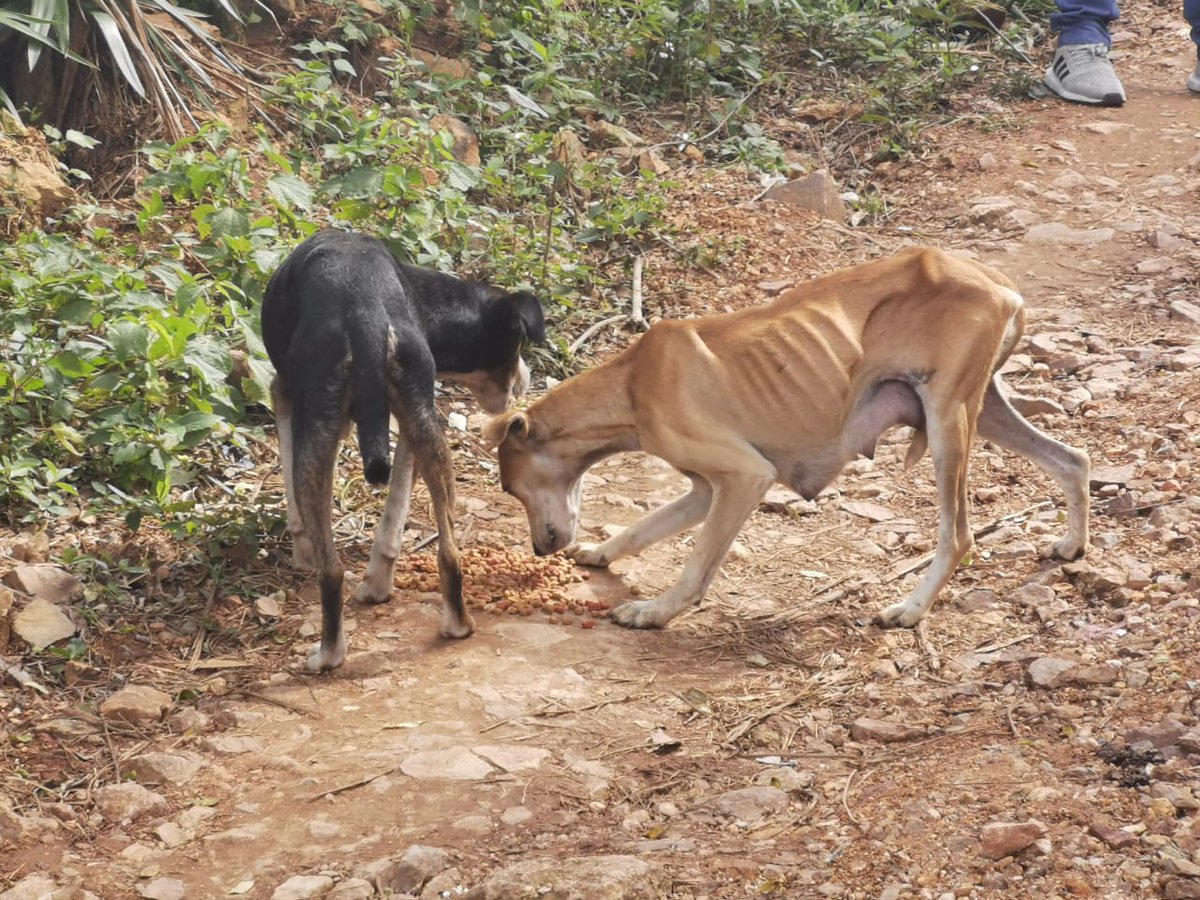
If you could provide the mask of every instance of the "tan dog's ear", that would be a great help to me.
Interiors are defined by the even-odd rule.
[[[530,429],[529,419],[525,412],[517,410],[510,410],[493,418],[482,427],[481,435],[486,446],[490,449],[495,449],[504,441],[510,438],[517,439],[527,436]]]

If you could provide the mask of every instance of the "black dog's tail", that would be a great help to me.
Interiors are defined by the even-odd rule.
[[[389,362],[389,342],[394,340],[387,316],[380,310],[378,316],[364,315],[352,316],[348,328],[352,362],[352,395],[351,414],[356,424],[360,452],[363,460],[365,478],[370,484],[381,485],[389,480],[391,468],[389,431],[390,413],[387,370]]]

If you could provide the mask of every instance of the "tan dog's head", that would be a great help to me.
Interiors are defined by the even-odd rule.
[[[500,467],[502,489],[520,500],[527,512],[534,550],[538,556],[549,555],[573,543],[579,519],[582,466],[556,451],[553,443],[539,438],[535,422],[526,411],[510,411],[491,420],[483,429],[484,442],[496,449]]]
[[[530,373],[527,365],[518,353],[509,364],[492,370],[458,373],[439,373],[439,380],[464,386],[470,391],[484,411],[493,415],[504,412],[512,404],[524,397],[529,385]]]

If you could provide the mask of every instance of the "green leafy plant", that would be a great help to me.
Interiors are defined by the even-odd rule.
[[[150,105],[168,137],[176,140],[198,124],[193,105],[199,102],[212,109],[216,97],[230,97],[249,87],[242,66],[222,48],[218,35],[201,14],[166,0],[138,0],[129,4],[111,0],[30,0],[7,3],[0,11],[0,54],[12,60],[7,72],[0,71],[0,99],[15,116],[18,105],[37,101],[27,92],[37,84],[28,78],[17,80],[13,66],[23,65],[26,72],[40,72],[53,80],[58,93],[53,110],[43,110],[56,126],[86,131],[87,105],[95,102],[91,92],[108,93],[112,84],[119,84]],[[241,18],[232,0],[218,0],[227,15]],[[54,70],[42,60],[48,50],[62,65]],[[82,67],[89,75],[81,79],[74,69]],[[115,81],[106,80],[105,72],[111,72]]]
[[[537,358],[543,369],[565,376],[576,366],[567,338],[619,306],[625,259],[669,238],[665,212],[671,184],[604,150],[565,159],[558,146],[566,131],[586,135],[589,121],[621,117],[662,139],[686,132],[713,158],[771,172],[783,167],[783,149],[763,122],[831,85],[862,111],[831,127],[827,139],[871,144],[870,157],[912,153],[929,121],[949,114],[948,97],[977,85],[959,16],[947,0],[764,0],[717,3],[618,0],[608,3],[464,3],[455,7],[469,64],[450,74],[434,74],[403,49],[420,10],[389,1],[379,17],[342,3],[332,29],[293,46],[292,68],[275,79],[264,100],[271,114],[294,125],[290,132],[234,131],[218,122],[192,128],[185,105],[173,104],[222,62],[191,27],[213,36],[194,14],[148,2],[32,0],[0,7],[0,49],[18,47],[26,67],[33,48],[86,68],[85,57],[105,62],[136,95],[131,73],[150,97],[159,83],[180,117],[140,153],[146,173],[119,210],[79,207],[52,233],[29,231],[0,249],[0,508],[13,523],[101,508],[121,512],[131,526],[155,516],[183,537],[237,543],[269,529],[204,501],[215,490],[205,473],[252,459],[271,375],[257,332],[258,305],[267,280],[291,246],[322,226],[339,224],[378,234],[403,258],[505,285],[531,285],[547,301],[553,341]],[[399,27],[369,103],[355,93],[364,44],[379,39],[386,20]],[[686,266],[714,267],[736,247],[713,237],[674,249]],[[455,117],[478,134],[478,165],[464,161],[441,114]],[[186,34],[187,53],[152,76],[142,57]],[[864,190],[854,212],[865,220],[887,216],[887,200]],[[57,150],[81,146],[82,132],[54,124],[45,130]],[[162,30],[136,45],[117,13],[138,33],[136,15]],[[112,56],[119,39],[134,64],[130,73]],[[117,30],[99,24],[107,12]],[[74,61],[71,47],[90,49]]]

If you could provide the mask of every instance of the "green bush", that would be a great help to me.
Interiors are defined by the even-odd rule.
[[[564,127],[586,133],[585,117],[642,116],[671,103],[659,126],[671,138],[707,136],[707,156],[771,170],[783,164],[782,151],[756,117],[762,109],[775,116],[823,85],[834,85],[865,108],[859,125],[879,154],[904,154],[951,94],[976,78],[957,6],[943,0],[742,0],[676,3],[657,0],[457,4],[471,69],[463,78],[434,75],[399,51],[379,62],[379,91],[368,101],[350,91],[352,43],[378,37],[379,24],[348,12],[338,20],[339,40],[311,40],[294,48],[294,64],[263,96],[273,119],[293,124],[286,138],[265,130],[236,138],[217,122],[180,140],[150,143],[141,154],[148,173],[121,210],[79,207],[50,231],[28,232],[0,251],[0,513],[14,523],[95,506],[124,512],[131,524],[155,515],[184,533],[212,525],[194,505],[199,475],[216,462],[246,454],[262,417],[270,373],[257,332],[258,307],[267,278],[292,246],[320,227],[339,224],[379,235],[406,259],[511,286],[529,285],[548,301],[553,340],[538,364],[562,376],[573,368],[565,338],[619,305],[614,287],[631,255],[661,241],[669,185],[646,173],[622,174],[605,154],[567,164],[555,150]],[[481,138],[478,169],[454,159],[452,137],[429,124],[435,113],[450,113],[472,125]],[[405,4],[388,3],[404,38],[413,21]],[[1027,40],[1036,28],[1010,28],[1010,42]],[[235,356],[247,359],[250,373],[235,373]],[[1011,9],[1047,5],[1030,0]]]

